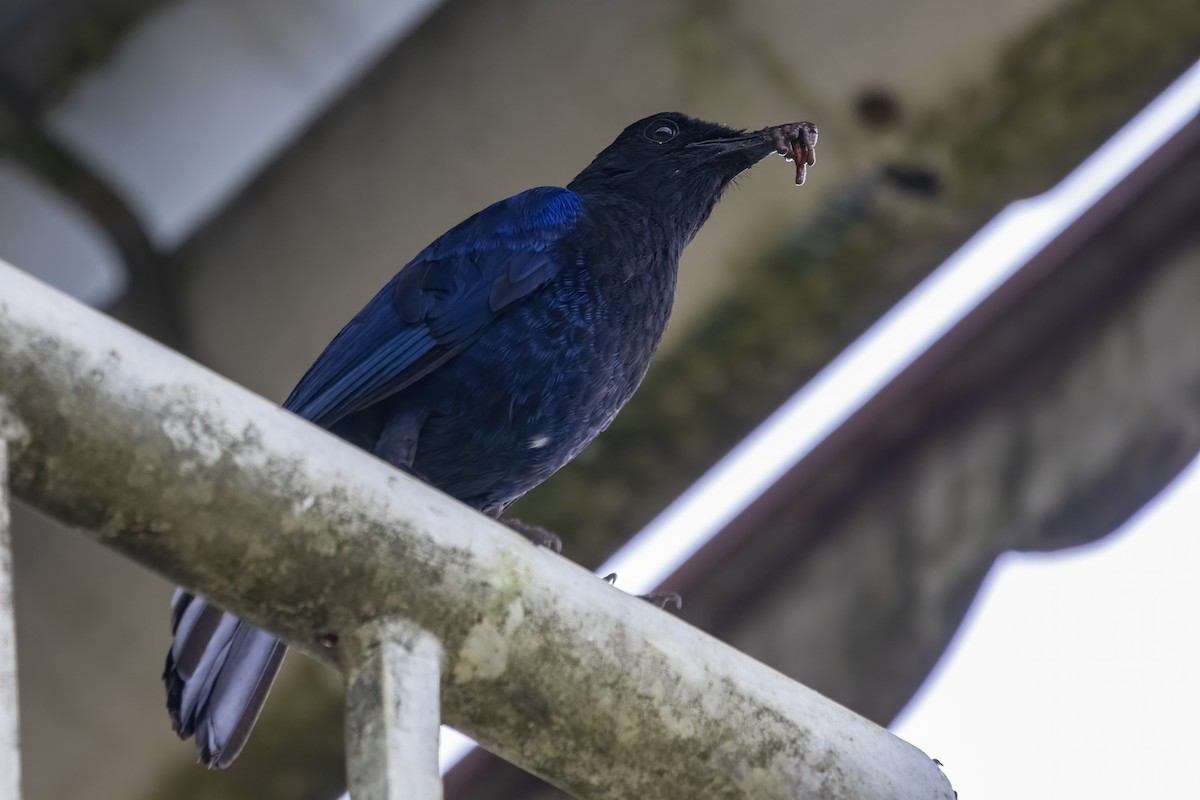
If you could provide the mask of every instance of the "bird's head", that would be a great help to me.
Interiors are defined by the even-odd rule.
[[[815,163],[816,126],[808,122],[791,123],[748,132],[693,118],[677,112],[661,112],[630,125],[568,185],[580,194],[601,193],[622,196],[646,205],[651,214],[661,215],[689,240],[698,230],[729,183],[742,172],[773,152],[796,161],[796,183],[803,183],[806,167]]]

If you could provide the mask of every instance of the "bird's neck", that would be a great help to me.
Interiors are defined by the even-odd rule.
[[[583,196],[589,233],[583,238],[590,246],[598,250],[587,258],[588,262],[618,265],[625,270],[638,272],[649,271],[674,273],[677,267],[679,255],[689,239],[648,207],[620,193],[597,193]]]
[[[582,196],[591,216],[620,239],[630,236],[641,238],[645,246],[670,253],[672,263],[677,262],[682,251],[693,239],[710,215],[720,194],[705,187],[706,191],[688,191],[693,187],[687,187],[681,191],[663,191],[656,193],[623,191],[621,187],[604,186],[600,187],[578,186],[574,183],[569,187]]]

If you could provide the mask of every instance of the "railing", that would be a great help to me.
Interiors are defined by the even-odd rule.
[[[446,721],[512,762],[582,798],[675,797],[950,799],[954,793],[933,760],[886,731],[671,616],[623,593],[572,564],[285,411],[0,262],[0,445],[7,439],[8,479],[15,495],[149,567],[277,634],[308,655],[335,666],[347,677],[349,787],[355,800],[441,798],[436,754],[439,722]],[[17,797],[15,695],[7,549],[0,564],[0,800]],[[0,494],[0,545],[4,544],[7,504]]]

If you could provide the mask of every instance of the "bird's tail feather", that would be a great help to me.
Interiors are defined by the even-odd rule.
[[[183,739],[195,736],[204,764],[214,768],[225,768],[240,754],[261,710],[286,651],[286,645],[268,633],[180,589],[173,598],[172,624],[174,639],[168,653],[163,677],[167,692],[167,705],[174,730]]]

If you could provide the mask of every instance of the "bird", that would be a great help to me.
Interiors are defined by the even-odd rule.
[[[774,152],[796,162],[797,185],[813,162],[818,129],[810,122],[791,123],[749,132],[667,111],[631,124],[565,187],[536,187],[495,203],[448,230],[398,271],[323,350],[282,406],[497,520],[510,504],[563,467],[611,423],[642,381],[672,311],[680,255],[704,224],[724,191],[740,173]],[[172,599],[172,640],[163,674],[172,728],[183,740],[194,736],[203,763],[212,769],[229,767],[244,747],[283,659],[287,644],[265,631],[180,588]],[[558,548],[557,537],[532,525],[501,519],[536,542]]]

